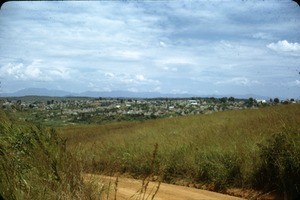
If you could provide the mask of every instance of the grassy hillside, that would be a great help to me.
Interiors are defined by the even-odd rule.
[[[47,129],[30,124],[21,123],[14,119],[4,111],[0,110],[0,174],[1,178],[0,183],[0,199],[96,199],[95,192],[95,188],[91,185],[84,184],[81,175],[81,167],[71,155],[66,150],[65,145],[65,141],[58,136],[54,129]]]
[[[112,173],[116,172],[129,173],[135,176],[142,176],[149,173],[153,158],[152,154],[155,144],[159,145],[154,164],[155,173],[162,176],[164,181],[174,183],[182,181],[197,184],[207,184],[211,189],[218,190],[230,187],[251,188],[255,187],[267,191],[276,190],[290,197],[299,195],[300,178],[300,105],[282,105],[252,110],[241,110],[221,112],[208,115],[200,115],[154,120],[142,122],[121,123],[105,125],[81,125],[59,128],[59,133],[67,139],[67,148],[76,153],[79,160],[83,163],[85,171]]]

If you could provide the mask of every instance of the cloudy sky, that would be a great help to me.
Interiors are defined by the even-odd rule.
[[[165,1],[79,1],[5,2],[0,11],[0,70],[1,92],[13,92],[26,88],[43,88],[64,90],[72,92],[125,90],[137,92],[186,93],[201,95],[255,94],[273,97],[300,98],[300,7],[292,0],[256,1],[228,1],[222,0],[184,1]]]

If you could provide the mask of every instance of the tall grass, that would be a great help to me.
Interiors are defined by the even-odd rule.
[[[151,165],[150,161],[153,145],[157,143],[159,147],[156,157],[153,172],[157,174],[163,173],[164,182],[176,183],[180,180],[192,183],[209,184],[212,190],[220,190],[230,187],[240,187],[244,188],[257,186],[261,189],[272,190],[274,186],[265,188],[258,184],[260,177],[259,173],[262,169],[269,170],[270,165],[264,166],[267,154],[262,145],[268,147],[273,134],[280,133],[286,134],[291,130],[298,134],[300,130],[300,105],[283,105],[256,109],[219,112],[208,115],[201,115],[189,116],[130,123],[118,123],[105,125],[73,126],[67,126],[59,129],[59,133],[67,139],[67,148],[76,152],[84,164],[85,170],[89,172],[98,172],[111,174],[115,172],[129,173],[136,177],[141,177],[149,172]],[[295,166],[299,164],[299,159],[292,157]],[[285,185],[280,184],[274,188],[279,189]],[[272,181],[267,178],[262,181]],[[295,137],[291,140],[299,140]]]
[[[260,155],[262,162],[256,176],[257,178],[256,180],[258,185],[265,188],[269,190],[276,189],[280,190],[284,195],[284,199],[300,199],[300,131],[289,130],[281,133],[275,134],[268,140],[266,144],[260,145]]]
[[[0,174],[1,178],[0,183],[0,193],[2,198],[7,199],[97,199],[100,193],[94,185],[90,184],[85,184],[81,177],[81,168],[74,158],[66,151],[65,140],[61,139],[53,129],[48,129],[26,124],[20,124],[16,121],[8,117],[4,112],[0,110],[0,142]]]

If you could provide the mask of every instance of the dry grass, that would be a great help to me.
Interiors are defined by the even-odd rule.
[[[283,105],[250,110],[240,110],[220,112],[207,115],[200,115],[170,118],[140,122],[128,122],[103,125],[78,125],[59,128],[59,133],[67,139],[67,148],[76,153],[83,164],[85,172],[98,172],[110,174],[116,172],[129,173],[136,177],[143,177],[151,171],[151,161],[153,145],[157,143],[159,147],[153,167],[153,173],[157,175],[162,173],[164,181],[174,183],[181,179],[191,183],[203,183],[210,184],[212,189],[219,190],[228,187],[253,187],[255,180],[255,175],[262,162],[260,149],[258,144],[265,144],[273,134],[292,130],[296,132],[300,132],[300,105]]]
[[[0,173],[1,177],[0,186],[0,197],[6,199],[98,199],[97,196],[102,192],[97,190],[97,187],[91,183],[85,184],[81,177],[82,168],[72,155],[65,149],[65,141],[60,138],[53,129],[47,129],[29,124],[24,124],[9,118],[6,113],[0,110],[0,166]]]

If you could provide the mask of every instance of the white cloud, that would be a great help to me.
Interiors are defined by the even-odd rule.
[[[143,54],[141,52],[129,50],[122,50],[124,51],[119,51],[115,52],[115,55],[118,56],[123,57],[121,58],[136,60],[141,58]]]
[[[1,68],[0,70],[1,74],[2,74],[17,80],[49,80],[49,78],[47,75],[43,74],[41,70],[39,65],[41,61],[39,60],[34,60],[31,64],[27,65],[27,66],[22,63],[9,63]]]
[[[105,75],[105,77],[114,78],[116,76],[114,74],[110,72],[106,72]]]
[[[174,94],[187,94],[188,92],[189,91],[178,89],[175,89],[171,90],[171,93]]]
[[[26,66],[24,63],[9,63],[0,68],[0,73],[7,76],[9,78],[17,80],[32,81],[50,81],[62,79],[69,79],[70,77],[70,69],[64,67],[54,68],[55,67],[51,68],[44,67],[44,64],[42,60],[36,59]]]
[[[173,67],[163,66],[163,68],[162,69],[166,71],[168,71],[177,72],[178,70],[178,68],[177,67]]]
[[[24,79],[23,69],[24,67],[23,63],[19,63],[14,65],[15,64],[10,63],[6,65],[0,69],[1,74],[6,76],[10,76],[16,79]]]
[[[231,44],[231,42],[225,40],[221,40],[220,43],[221,47],[226,48],[236,48],[236,45]]]
[[[91,82],[88,83],[88,88],[95,88],[95,84]]]
[[[167,47],[166,43],[162,41],[160,41],[159,44],[161,47]]]
[[[72,71],[68,68],[62,67],[58,68],[50,68],[49,73],[50,76],[51,74],[52,79],[69,79],[71,78],[70,71]]]
[[[267,45],[268,48],[275,51],[280,52],[285,52],[298,53],[293,55],[297,55],[300,56],[300,44],[296,42],[295,43],[291,43],[286,40],[282,40],[275,43],[271,43]]]
[[[256,39],[272,39],[273,37],[271,34],[262,32],[259,32],[252,35],[252,37]]]
[[[135,74],[123,73],[121,74],[114,74],[114,77],[107,77],[109,78],[110,88],[113,90],[120,90],[121,87],[123,89],[121,90],[126,90],[136,92],[144,92],[155,91],[160,90],[161,81],[153,79],[147,77],[143,74]]]
[[[157,63],[155,64],[162,65],[192,65],[196,64],[195,60],[194,58],[184,57],[180,57],[180,56],[178,57],[174,56],[174,57],[159,59],[161,60],[154,61]]]
[[[141,74],[138,74],[134,76],[130,75],[129,74],[130,79],[129,77],[130,82],[134,83],[135,84],[142,84],[159,85],[160,83],[160,81],[151,79],[150,78],[146,78],[145,76]]]
[[[118,74],[116,73],[114,74],[110,72],[106,72],[105,74],[104,72],[104,77],[108,78],[110,82],[112,82],[113,85],[119,85],[126,86],[124,85],[130,86],[128,85],[132,86],[137,87],[135,86],[148,85],[155,86],[160,85],[160,81],[149,78],[142,74],[134,74],[124,73]]]
[[[291,86],[294,87],[292,86],[300,87],[300,80],[294,80],[296,81],[292,81],[285,85],[289,86]]]
[[[141,81],[145,81],[147,79],[144,77],[145,76],[140,74],[135,76],[136,78],[136,80]]]
[[[42,75],[42,74],[41,70],[37,67],[33,65],[29,65],[29,66],[25,68],[24,74],[29,78],[39,79]]]
[[[214,84],[231,84],[240,85],[247,86],[260,84],[260,82],[256,80],[252,80],[248,78],[244,77],[234,77],[234,78],[222,81],[218,81]]]

